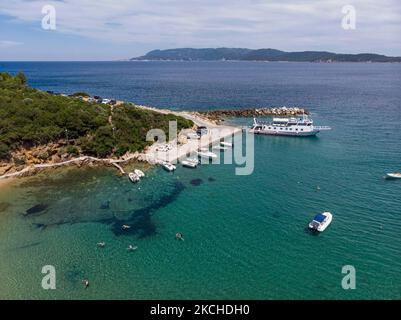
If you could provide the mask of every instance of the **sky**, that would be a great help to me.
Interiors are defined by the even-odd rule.
[[[242,0],[61,0],[53,1],[31,0],[0,0],[0,60],[50,61],[57,60],[121,60],[142,55],[151,50],[186,47],[201,48],[212,47],[272,48],[288,51],[320,50],[341,53],[356,53],[371,52],[401,57],[401,0],[395,0]],[[42,19],[47,15],[41,11],[46,4],[55,8],[55,31],[42,28]],[[341,9],[350,4],[355,10],[355,29],[344,29],[341,24],[345,15]]]

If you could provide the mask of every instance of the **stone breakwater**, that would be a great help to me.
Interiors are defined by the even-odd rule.
[[[237,109],[239,110],[231,109],[214,110],[199,112],[203,115],[211,120],[218,121],[224,121],[224,118],[231,117],[252,117],[275,116],[293,116],[305,114],[310,114],[305,108],[299,107],[284,107],[275,107],[257,108]]]

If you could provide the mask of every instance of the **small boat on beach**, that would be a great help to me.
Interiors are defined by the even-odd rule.
[[[163,168],[167,171],[171,172],[175,170],[176,170],[176,166],[168,162],[162,162],[161,164]]]
[[[181,161],[181,164],[185,167],[192,168],[196,168],[199,163],[199,160],[197,159],[188,158],[185,160]]]
[[[217,155],[214,153],[207,150],[209,149],[201,149],[197,152],[198,156],[198,157],[205,158],[209,158],[207,159],[213,158],[217,158]]]
[[[129,178],[131,182],[136,183],[140,181],[140,177],[135,173],[134,172],[130,172],[128,175]]]
[[[312,222],[309,223],[309,229],[313,231],[323,232],[330,224],[332,221],[332,214],[329,212],[322,212],[324,213],[317,214],[312,221]]]
[[[387,179],[401,179],[401,173],[397,172],[393,172],[395,173],[387,173],[386,176]]]

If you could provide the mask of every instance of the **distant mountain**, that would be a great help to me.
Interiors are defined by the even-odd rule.
[[[202,49],[186,48],[177,48],[179,49],[155,50],[151,51],[145,55],[129,60],[168,60],[191,61],[207,61],[230,60],[255,61],[277,61],[300,62],[401,62],[401,57],[390,57],[383,55],[369,53],[353,54],[339,54],[330,52],[320,51],[287,52],[274,49],[259,49],[255,50],[243,48],[206,48]]]

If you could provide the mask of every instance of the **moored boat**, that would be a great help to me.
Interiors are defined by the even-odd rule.
[[[230,149],[228,147],[222,146],[216,145],[218,146],[213,146],[212,149],[214,150],[218,150],[222,151]]]
[[[198,156],[198,157],[205,158],[209,158],[207,159],[213,158],[217,158],[217,155],[214,153],[210,151],[207,150],[209,149],[201,149],[197,152]]]
[[[136,183],[140,181],[140,177],[135,173],[134,172],[130,172],[128,175],[129,178],[131,182]]]
[[[386,176],[387,179],[401,179],[401,173],[397,172],[393,172],[395,173],[387,173]]]
[[[249,132],[256,134],[274,135],[285,136],[294,136],[301,137],[314,136],[320,132],[323,131],[331,130],[331,128],[327,126],[315,126],[312,119],[306,115],[303,115],[302,118],[273,118],[273,121],[265,123],[263,122],[258,122],[254,117],[254,122]]]
[[[138,169],[135,169],[134,172],[139,178],[141,178],[145,177],[145,176],[144,172]]]
[[[312,222],[309,223],[309,229],[313,230],[314,231],[322,232],[329,226],[332,221],[332,214],[329,212],[322,212],[324,213],[317,214],[312,221]]]
[[[188,159],[181,161],[181,164],[185,167],[192,168],[196,168],[199,163],[199,160],[197,159],[186,158]]]
[[[176,170],[176,166],[168,162],[162,162],[161,164],[165,170],[171,172],[175,170]]]
[[[222,141],[221,143],[220,141],[220,145],[224,147],[232,147],[233,145],[233,143],[229,142]]]

